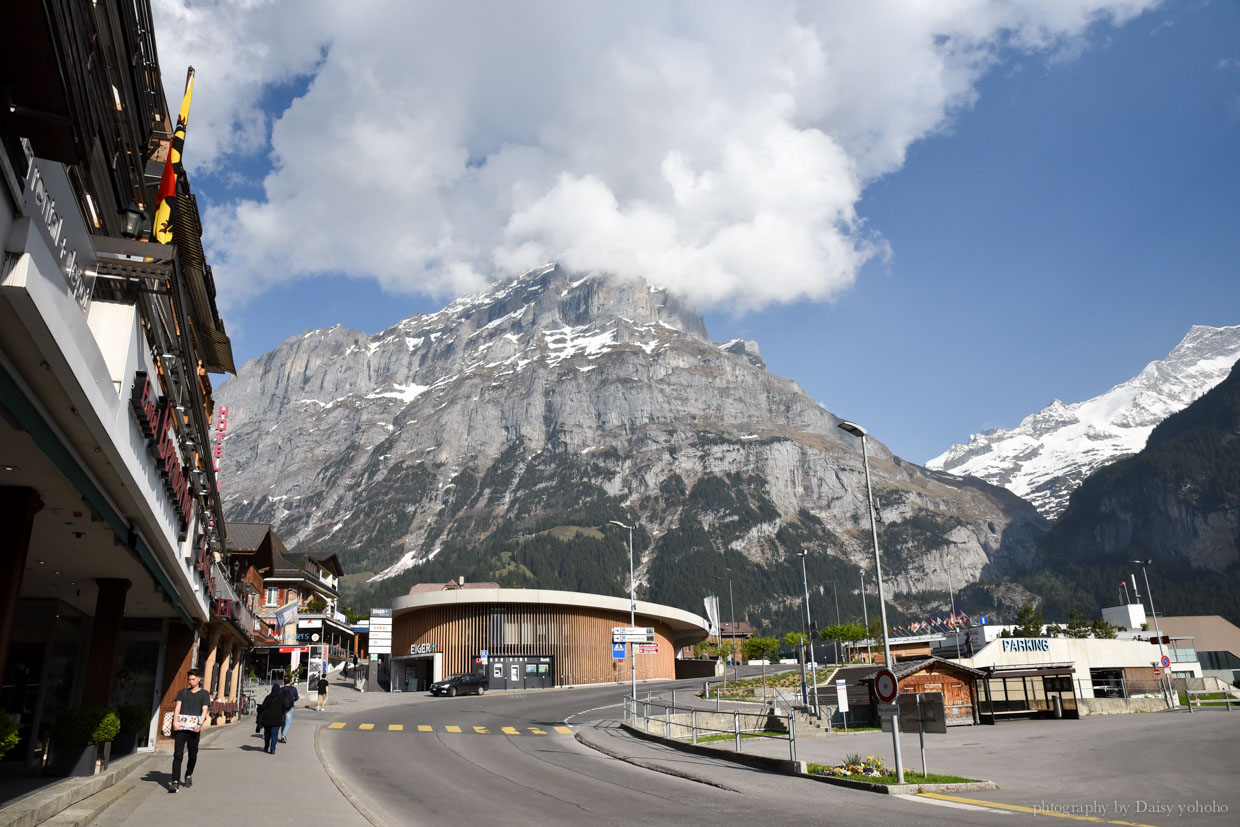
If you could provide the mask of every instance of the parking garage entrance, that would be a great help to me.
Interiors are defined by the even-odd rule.
[[[1021,665],[985,666],[986,677],[978,680],[979,692],[979,714],[982,722],[994,724],[1003,719],[1040,717],[1079,718],[1073,682],[1073,664]]]

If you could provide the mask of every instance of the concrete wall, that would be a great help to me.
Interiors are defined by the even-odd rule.
[[[1077,703],[1079,716],[1121,714],[1140,712],[1153,712],[1162,711],[1168,708],[1162,697],[1128,698],[1078,698]]]

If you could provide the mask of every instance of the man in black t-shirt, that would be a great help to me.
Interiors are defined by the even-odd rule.
[[[200,687],[201,681],[201,672],[195,668],[188,671],[189,687],[180,691],[177,695],[173,717],[174,754],[173,769],[173,778],[168,785],[169,792],[175,793],[182,784],[180,780],[183,754],[188,746],[188,761],[183,786],[192,787],[192,774],[195,768],[201,728],[209,709],[210,701],[209,693]]]

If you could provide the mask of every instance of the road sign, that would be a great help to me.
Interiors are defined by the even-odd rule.
[[[654,638],[653,633],[649,634],[641,633],[643,634],[635,634],[617,635],[613,634],[613,643],[650,643],[654,642]]]
[[[879,717],[892,717],[898,714],[899,708],[898,704],[892,703],[881,703],[877,706]]]
[[[1158,668],[1154,668],[1154,677],[1159,678],[1161,678],[1162,674],[1162,670]]]
[[[990,618],[986,617],[986,615],[983,615],[976,621],[984,626],[990,622]]]
[[[618,660],[623,660],[626,656],[626,645],[622,642],[617,642],[612,644],[612,658]]]
[[[848,699],[847,694],[846,681],[841,679],[836,681],[836,685],[838,708],[841,713],[845,713],[849,711]]]
[[[612,632],[613,636],[630,635],[654,635],[654,627],[613,627]]]
[[[480,651],[480,660],[483,665],[488,664],[488,650],[484,649]]]
[[[659,644],[656,642],[652,643],[640,643],[636,645],[637,652],[641,654],[658,654],[659,650]]]
[[[885,668],[878,671],[874,679],[874,683],[875,691],[880,701],[885,704],[891,704],[895,699],[898,693],[898,683],[894,674],[888,669]]]
[[[1161,664],[1163,668],[1169,667],[1171,662],[1169,656],[1165,655],[1161,657]]]

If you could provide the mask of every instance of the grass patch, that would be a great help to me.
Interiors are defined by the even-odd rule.
[[[979,779],[971,779],[952,775],[931,773],[925,775],[909,770],[905,770],[905,784],[943,784],[976,783]],[[853,774],[845,776],[837,776],[845,779],[888,786],[897,784],[897,776],[893,773],[874,775]],[[830,766],[816,763],[808,763],[807,768],[810,775],[832,775]]]
[[[595,539],[600,540],[604,539],[604,534],[600,529],[593,527],[571,526],[557,526],[538,533],[540,534],[548,534],[558,539],[565,540],[570,540],[580,535],[583,535]]]
[[[862,727],[850,726],[845,729],[842,725],[834,728],[834,734],[856,733],[867,732],[880,732],[883,730],[879,727]]]
[[[745,732],[741,733],[741,738],[787,738],[789,733],[774,731],[763,731],[761,732]],[[728,741],[735,740],[735,734],[728,734],[724,733],[697,737],[697,744],[719,741]]]

